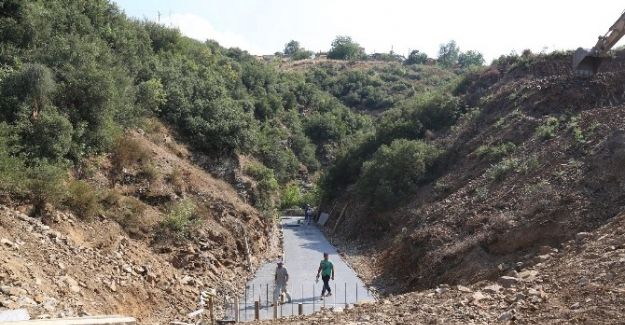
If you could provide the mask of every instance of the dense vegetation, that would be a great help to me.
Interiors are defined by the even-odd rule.
[[[237,48],[226,49],[213,41],[201,42],[182,36],[179,31],[151,22],[130,19],[108,0],[36,1],[0,0],[0,193],[32,202],[38,214],[49,203],[84,207],[99,199],[88,196],[77,198],[71,193],[85,193],[79,180],[68,181],[68,170],[76,169],[84,159],[98,155],[134,151],[123,139],[124,130],[143,127],[148,119],[158,118],[174,128],[180,136],[196,150],[212,157],[253,156],[259,165],[242,170],[257,181],[261,194],[257,201],[257,208],[268,210],[317,199],[319,190],[301,191],[294,180],[320,172],[324,175],[320,190],[329,197],[358,180],[359,194],[374,198],[393,182],[394,168],[409,169],[413,172],[404,185],[392,190],[393,197],[407,196],[424,177],[440,152],[429,144],[420,142],[428,132],[448,127],[464,112],[450,91],[460,71],[469,66],[483,64],[481,54],[472,51],[461,53],[453,41],[442,46],[437,65],[424,54],[414,50],[404,62],[396,62],[397,55],[390,53],[387,64],[352,66],[350,62],[368,59],[363,48],[347,36],[337,36],[327,57],[347,61],[343,64],[328,63],[305,71],[283,71]],[[291,40],[284,48],[284,55],[292,60],[310,59],[312,53]],[[392,203],[387,198],[368,200],[381,209]],[[394,165],[407,157],[415,158],[409,166]],[[282,204],[274,199],[281,192]],[[116,164],[131,160],[123,157]],[[152,174],[147,166],[144,174]]]
[[[338,100],[305,81],[304,75],[283,73],[238,49],[224,49],[213,41],[199,42],[182,36],[179,31],[150,22],[130,20],[116,6],[105,0],[31,1],[6,0],[0,2],[0,133],[0,191],[35,201],[58,203],[63,193],[38,198],[29,188],[42,188],[39,183],[61,184],[66,177],[64,170],[78,165],[85,157],[109,152],[126,128],[141,127],[146,117],[159,117],[172,126],[197,150],[214,157],[238,154],[252,155],[272,170],[278,182],[284,184],[298,176],[301,164],[313,173],[321,167],[318,157],[331,157],[336,148],[372,125],[368,117],[353,113]],[[296,56],[304,50],[292,45]]]

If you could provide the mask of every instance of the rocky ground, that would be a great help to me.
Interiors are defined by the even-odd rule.
[[[187,314],[196,309],[200,291],[213,288],[217,293],[217,312],[221,311],[223,299],[232,299],[242,291],[247,277],[267,258],[279,256],[279,237],[273,235],[278,229],[244,200],[231,185],[215,178],[193,162],[185,148],[175,143],[165,129],[156,134],[145,134],[141,131],[128,133],[127,137],[133,140],[149,157],[149,164],[154,170],[149,181],[142,176],[141,166],[124,166],[121,178],[113,172],[114,157],[98,157],[87,176],[80,177],[97,188],[103,205],[96,217],[89,220],[63,209],[49,209],[43,219],[27,215],[32,207],[26,202],[10,202],[0,206],[0,310],[26,308],[33,318],[69,317],[82,315],[121,314],[135,317],[143,324],[166,324],[173,320],[185,320]],[[161,225],[171,206],[182,200],[192,200],[197,204],[199,217],[185,233],[166,232]],[[174,170],[178,174],[176,182],[171,180]]]
[[[464,285],[439,284],[436,288],[404,294],[388,296],[375,303],[352,306],[342,311],[326,310],[310,316],[262,322],[260,323],[293,324],[474,324],[499,323],[534,324],[614,324],[623,322],[622,316],[625,311],[625,273],[622,268],[625,263],[625,214],[621,214],[602,227],[593,232],[583,232],[576,234],[575,239],[565,242],[561,250],[546,246],[541,247],[540,254],[528,262],[519,262],[514,265],[498,265],[501,270],[510,269],[497,279]]]

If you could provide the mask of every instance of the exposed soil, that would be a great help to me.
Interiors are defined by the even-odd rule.
[[[622,270],[625,263],[625,214],[620,214],[592,232],[581,232],[574,235],[573,239],[562,242],[559,249],[548,246],[541,246],[534,257],[518,263],[512,268],[502,273],[501,277],[465,285],[438,284],[435,288],[397,295],[391,295],[375,303],[357,305],[336,312],[326,310],[310,316],[285,319],[260,323],[285,324],[487,324],[493,323],[514,324],[613,324],[622,323],[622,316],[625,310],[625,274]]]
[[[141,324],[167,323],[171,320],[184,320],[186,314],[196,309],[200,290],[216,289],[218,302],[235,297],[243,288],[245,280],[264,259],[279,256],[279,242],[270,239],[277,230],[274,224],[245,202],[232,186],[212,176],[191,161],[187,149],[175,141],[165,127],[159,126],[157,132],[146,134],[140,130],[131,132],[125,136],[136,142],[148,154],[145,162],[127,164],[121,172],[115,168],[115,157],[95,157],[81,170],[76,170],[76,175],[97,188],[103,201],[103,210],[93,220],[83,220],[68,211],[51,211],[43,221],[27,216],[30,206],[26,203],[15,207],[0,206],[0,309],[27,308],[33,318],[64,317],[80,315],[121,314],[137,317]],[[199,217],[185,233],[175,233],[161,225],[171,206],[186,199],[193,200],[197,206]],[[149,178],[144,176],[147,163],[152,167]],[[221,310],[222,304],[217,303],[217,311]]]
[[[515,268],[518,263],[533,264],[541,246],[559,248],[577,233],[596,229],[604,225],[623,210],[625,199],[622,189],[625,183],[622,166],[625,161],[625,86],[624,53],[617,53],[616,58],[602,67],[604,72],[591,79],[575,79],[570,70],[570,56],[563,54],[535,56],[516,64],[503,63],[470,78],[462,95],[467,106],[481,108],[477,113],[465,115],[457,127],[437,135],[435,141],[447,149],[447,154],[439,166],[439,177],[434,181],[423,185],[416,196],[402,208],[376,215],[349,193],[337,203],[327,228],[348,255],[357,254],[351,261],[364,279],[377,288],[384,288],[387,293],[398,293],[433,288],[442,283],[465,285],[488,279],[493,280]],[[515,148],[511,153],[494,157],[477,154],[480,147],[494,148],[504,143],[513,143]],[[341,219],[339,213],[347,202],[351,202]]]

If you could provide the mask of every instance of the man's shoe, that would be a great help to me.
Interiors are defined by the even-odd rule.
[[[332,296],[332,293],[331,292],[327,294],[326,297],[328,297]]]

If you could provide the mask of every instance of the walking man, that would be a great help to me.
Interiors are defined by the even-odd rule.
[[[291,302],[291,297],[287,290],[287,285],[289,277],[288,271],[283,265],[283,261],[279,260],[277,263],[277,267],[275,273],[275,281],[273,299],[273,304],[282,302],[281,297],[283,293],[289,301],[287,302]]]
[[[323,287],[321,295],[321,300],[332,295],[331,290],[329,283],[330,279],[334,280],[334,269],[333,265],[331,261],[329,261],[329,257],[328,253],[323,253],[323,259],[320,264],[316,278],[318,281],[320,273],[323,281]],[[327,296],[326,294],[327,291]]]

